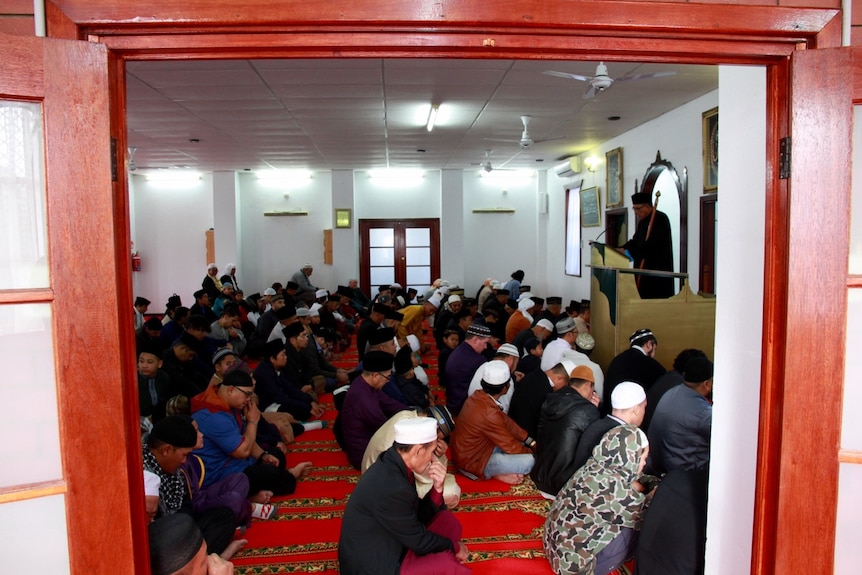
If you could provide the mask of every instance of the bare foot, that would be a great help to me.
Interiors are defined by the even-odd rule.
[[[247,539],[237,539],[232,541],[220,555],[221,558],[225,560],[229,560],[240,550],[248,543]]]
[[[305,478],[310,472],[312,468],[312,462],[302,462],[293,467],[287,470],[297,479]]]
[[[494,476],[493,478],[508,484],[513,485],[517,485],[522,483],[524,479],[524,474],[516,474],[502,474]]]
[[[274,492],[266,490],[262,490],[247,499],[253,503],[259,503],[264,504],[269,503],[272,496]]]

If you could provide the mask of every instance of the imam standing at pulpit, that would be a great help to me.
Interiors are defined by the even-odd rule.
[[[639,269],[674,272],[674,267],[671,228],[667,215],[653,207],[650,194],[645,192],[632,194],[633,209],[638,220],[634,237],[623,246],[634,259],[634,268]],[[672,277],[655,277],[644,274],[638,276],[638,291],[642,299],[666,298],[674,295],[674,281]]]

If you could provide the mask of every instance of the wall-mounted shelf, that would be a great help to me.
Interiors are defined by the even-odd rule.
[[[264,216],[307,216],[309,212],[301,210],[295,210],[293,211],[274,211],[264,212]]]
[[[515,213],[515,209],[511,208],[505,208],[500,207],[496,208],[481,208],[473,209],[471,213],[494,213],[511,214]]]

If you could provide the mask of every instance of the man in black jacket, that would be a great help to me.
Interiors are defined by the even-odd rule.
[[[599,399],[594,388],[594,379],[592,371],[588,366],[577,366],[572,370],[568,385],[548,395],[542,406],[536,439],[537,443],[536,462],[530,474],[542,496],[553,500],[558,492],[576,470],[574,463],[576,449],[585,429],[600,418],[598,407]]]
[[[463,565],[467,558],[467,548],[461,541],[461,525],[443,504],[443,488],[446,470],[433,456],[437,441],[437,424],[429,418],[399,420],[395,425],[395,442],[362,476],[350,498],[344,513],[338,548],[340,571],[343,575],[370,575],[424,573],[469,573],[470,569]],[[432,489],[420,500],[412,481],[415,473],[427,474],[433,481]]]
[[[658,378],[666,373],[666,369],[654,358],[658,344],[656,337],[650,329],[644,328],[635,331],[630,337],[630,348],[617,355],[611,362],[608,367],[603,388],[603,394],[602,413],[607,414],[611,412],[612,408],[610,399],[615,386],[624,381],[632,381],[641,385],[647,393]]]

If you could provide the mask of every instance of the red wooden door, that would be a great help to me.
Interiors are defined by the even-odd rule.
[[[359,221],[360,243],[360,282],[372,296],[376,291],[377,286],[384,284],[399,283],[405,288],[414,287],[421,293],[440,275],[439,219],[412,219],[400,220],[364,219]]]
[[[112,185],[107,48],[93,43],[0,35],[0,197],[0,358],[6,369],[1,430],[6,440],[0,472],[0,512],[5,520],[2,571],[99,574],[127,572],[134,563],[134,542],[143,541],[143,522],[131,522],[133,508],[143,517],[141,463],[128,454],[127,432],[138,426],[126,416],[127,407],[136,410],[134,385],[123,385],[125,360],[121,356],[121,343],[132,341],[131,302],[117,297],[131,292],[120,283],[117,265],[124,263],[128,280],[128,253],[117,254],[118,234],[113,225],[117,206]]]

